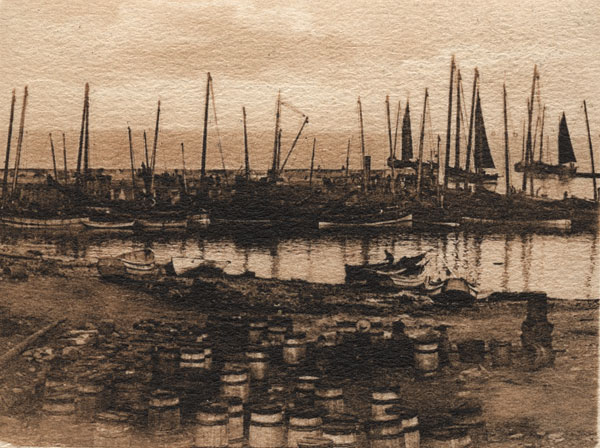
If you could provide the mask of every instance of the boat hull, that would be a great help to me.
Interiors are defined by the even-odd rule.
[[[97,230],[129,230],[133,228],[135,221],[117,222],[111,222],[93,221],[91,220],[83,223],[86,228]]]
[[[571,230],[572,225],[572,221],[568,219],[540,220],[499,220],[482,218],[462,217],[462,223],[465,224],[493,226],[527,227],[550,230],[558,230],[567,231]]]
[[[83,217],[64,219],[44,219],[32,218],[10,217],[0,217],[0,223],[8,227],[28,229],[67,229],[80,227],[89,221],[89,218]]]
[[[412,213],[396,219],[362,222],[344,222],[322,221],[318,223],[318,229],[334,229],[341,228],[339,229],[352,228],[373,228],[384,227],[407,226],[411,226],[413,219]]]

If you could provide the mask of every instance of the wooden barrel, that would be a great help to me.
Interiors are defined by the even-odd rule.
[[[228,440],[228,448],[242,448],[244,441],[244,405],[241,399],[237,397],[231,397],[227,400],[228,412],[228,422],[227,426]]]
[[[128,417],[126,413],[118,412],[105,412],[97,415],[94,427],[93,441],[94,447],[111,448],[125,448],[131,446],[131,434],[132,428],[128,421]]]
[[[149,400],[148,417],[148,428],[154,432],[167,432],[179,429],[181,422],[181,417],[180,402],[178,396],[166,390],[157,390],[152,392]]]
[[[393,406],[398,406],[402,404],[399,395],[394,389],[386,387],[378,388],[373,390],[371,400],[371,418],[375,420],[385,421],[386,420],[393,420],[394,416],[387,413],[386,411]]]
[[[89,422],[93,421],[96,414],[103,411],[105,401],[104,398],[104,386],[96,382],[88,380],[87,381],[81,380],[77,386],[77,396],[75,402],[75,412],[77,419],[81,422]]]
[[[371,420],[368,425],[368,436],[369,446],[372,448],[404,448],[404,436],[402,428],[402,420],[396,417],[392,420],[385,421],[375,420]]]
[[[307,437],[298,441],[298,448],[333,448],[333,441],[330,439],[322,437]]]
[[[288,331],[288,327],[281,325],[269,325],[268,330],[268,340],[272,346],[282,346],[284,343],[286,335]]]
[[[387,409],[387,412],[401,419],[402,423],[402,428],[404,435],[404,440],[405,448],[419,448],[420,444],[420,434],[418,414],[415,409],[399,406],[394,406],[391,408]]]
[[[283,419],[283,412],[281,407],[277,405],[268,404],[254,405],[250,410],[250,417],[248,443],[249,448],[283,448],[285,445],[285,431]]]
[[[249,387],[249,381],[248,370],[244,368],[236,368],[238,369],[225,370],[220,373],[221,385],[221,395],[223,398],[232,397],[238,397],[245,403],[248,399],[250,390]]]
[[[52,395],[46,395],[42,407],[42,412],[45,418],[54,418],[67,421],[73,419],[74,421],[75,411],[75,403],[76,395],[73,393],[57,393]]]
[[[227,430],[228,422],[228,407],[218,404],[209,404],[201,407],[196,416],[196,424],[194,436],[194,446],[197,448],[223,448],[228,446],[228,434]]]
[[[262,320],[249,321],[248,338],[249,344],[260,344],[263,340],[266,334],[267,329],[268,325],[266,321]]]
[[[246,357],[250,374],[251,379],[254,380],[262,381],[266,379],[268,375],[269,365],[269,356],[266,350],[260,347],[250,347],[246,353]]]
[[[472,340],[467,340],[457,344],[460,362],[471,363],[483,363],[485,356],[485,341],[481,340],[474,339]]]
[[[305,339],[307,335],[304,333],[294,333],[287,336],[284,341],[283,352],[283,360],[285,364],[290,365],[299,365],[303,361],[306,356],[307,347]]]
[[[308,374],[306,375],[301,375],[297,377],[296,384],[296,391],[312,394],[316,388],[316,383],[321,379],[317,376]]]
[[[339,422],[337,423],[333,422],[322,425],[322,433],[323,437],[332,440],[334,448],[353,448],[358,447],[358,432],[356,424],[351,424],[348,422]]]
[[[298,448],[298,441],[306,437],[319,437],[322,433],[322,419],[319,412],[314,409],[295,409],[289,413],[287,443],[287,447],[292,448]]]
[[[334,383],[325,381],[321,381],[316,384],[315,391],[315,404],[316,406],[325,410],[326,414],[341,414],[345,412],[343,394],[343,389]]]
[[[439,345],[437,339],[432,337],[422,337],[416,339],[414,342],[414,362],[417,375],[421,377],[431,377],[436,375],[439,367],[439,354],[438,349]]]
[[[179,367],[182,369],[205,369],[205,354],[204,350],[205,348],[203,344],[195,344],[193,345],[189,344],[180,348],[180,356]]]

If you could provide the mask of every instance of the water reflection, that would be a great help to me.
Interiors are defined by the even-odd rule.
[[[314,282],[340,283],[344,281],[344,264],[355,264],[379,262],[385,258],[384,250],[388,249],[397,258],[430,251],[430,268],[437,272],[447,268],[462,274],[469,272],[477,282],[483,294],[495,291],[543,290],[555,298],[600,298],[599,236],[591,234],[552,235],[534,234],[480,234],[463,232],[441,233],[392,233],[369,235],[336,235],[291,238],[269,237],[259,238],[213,236],[209,238],[199,238],[188,235],[165,236],[157,235],[149,244],[155,252],[159,262],[166,263],[173,256],[193,256],[232,262],[226,270],[230,273],[239,273],[249,270],[264,278],[303,279]],[[37,251],[51,257],[85,258],[92,261],[102,257],[114,256],[127,251],[144,247],[147,243],[143,237],[136,235],[97,238],[83,233],[64,238],[47,234],[15,233],[0,235],[0,252],[24,254],[28,251]]]

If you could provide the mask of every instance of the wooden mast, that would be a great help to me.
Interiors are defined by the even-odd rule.
[[[131,129],[128,125],[128,136],[129,144],[130,160],[131,168],[132,190],[132,198],[135,199],[136,193],[135,170],[134,151],[133,153],[132,134]]]
[[[154,139],[151,160],[151,182],[150,191],[153,196],[154,194],[154,183],[155,175],[156,157],[157,145],[159,130],[160,111],[160,107],[161,103],[159,98],[157,108],[157,113],[155,127]]]
[[[361,101],[359,96],[358,100],[359,116],[360,127],[361,145],[361,151],[363,174],[363,190],[366,194],[368,185],[367,172],[367,168],[365,158],[365,151],[364,128],[363,121],[362,106]]]
[[[448,186],[448,173],[450,153],[451,137],[452,106],[453,96],[453,85],[454,79],[455,61],[454,54],[451,60],[450,83],[449,91],[448,110],[447,128],[446,139],[446,144],[444,170],[444,190],[446,190]]]
[[[146,164],[146,168],[149,169],[150,169],[149,157],[149,153],[148,149],[147,140],[146,130],[144,130],[143,134],[144,142],[145,158]]]
[[[209,106],[210,94],[210,90],[211,76],[209,71],[207,75],[204,116],[203,129],[202,149],[201,164],[201,181],[204,181],[206,176],[206,164],[207,142],[208,120]]]
[[[8,181],[8,174],[10,155],[12,134],[14,118],[14,112],[16,100],[16,91],[17,90],[13,89],[10,113],[8,133],[5,160],[3,177],[2,190],[2,203],[6,200],[7,195]]]
[[[277,96],[276,109],[276,114],[273,152],[273,155],[271,171],[271,180],[276,180],[276,176],[278,165],[278,141],[280,137],[279,127],[280,123],[280,116],[281,96],[281,92],[279,91]]]
[[[389,159],[391,163],[389,163],[391,170],[391,178],[393,179],[395,178],[394,161],[394,151],[392,139],[391,122],[390,110],[389,95],[387,95],[385,103],[386,105],[387,125],[388,129],[389,151],[390,152]],[[394,182],[391,182],[391,189],[392,195],[394,192]]]
[[[84,152],[83,157],[84,157],[83,180],[83,184],[85,189],[87,189],[87,185],[89,172],[89,109],[90,105],[89,96],[89,88],[88,91],[88,95],[86,99],[86,114],[85,125],[84,148]]]
[[[539,161],[542,162],[543,154],[543,144],[544,144],[543,140],[544,134],[544,130],[545,114],[546,106],[544,105],[542,114],[541,123],[540,145],[539,154]]]
[[[53,165],[54,178],[57,183],[58,181],[58,174],[57,167],[56,163],[55,150],[53,142],[52,133],[49,133],[49,137],[51,150],[51,153]]]
[[[533,106],[535,91],[535,87],[537,76],[537,65],[534,65],[534,69],[531,92],[531,97],[528,104],[528,123],[526,144],[525,155],[525,166],[523,172],[523,181],[522,190],[526,192],[527,182],[527,171],[529,168],[530,162],[532,159],[531,153],[532,151],[531,144],[532,146],[532,136],[531,134]],[[531,180],[534,178],[531,176]]]
[[[460,135],[461,127],[460,129],[461,121],[461,78],[460,69],[457,70],[456,93],[457,98],[456,107],[457,112],[456,121],[455,146],[455,154],[454,167],[457,171],[457,175],[460,168]]]
[[[345,174],[347,180],[349,176],[349,172],[350,152],[351,140],[349,137],[348,141],[346,155],[346,159]]]
[[[440,154],[441,138],[439,134],[437,136],[437,155],[436,153],[437,161],[437,169],[436,186],[436,190],[438,201],[440,201],[440,177],[441,169],[440,158]],[[443,204],[439,203],[441,204],[439,205],[443,207]]]
[[[311,159],[310,172],[309,181],[309,185],[312,189],[312,183],[314,166],[314,162],[316,145],[316,138],[314,138],[313,141],[313,145]]]
[[[62,135],[63,145],[63,153],[64,173],[64,178],[65,186],[68,182],[68,178],[67,161],[66,140],[65,134],[63,131]]]
[[[247,181],[250,177],[249,155],[248,144],[247,131],[246,112],[245,107],[242,107],[243,117],[244,140],[244,149],[245,171],[245,177]]]
[[[474,118],[476,98],[478,77],[479,77],[478,69],[475,67],[472,93],[471,110],[470,112],[469,127],[467,144],[466,155],[466,166],[465,170],[467,173],[470,172],[470,162],[472,151],[473,138],[474,126]],[[465,179],[465,188],[468,181]]]
[[[508,127],[507,118],[507,101],[506,86],[504,82],[503,87],[503,103],[504,125],[504,131],[505,149],[504,153],[505,165],[505,173],[506,191],[506,195],[509,196],[510,194],[510,182],[509,147]]]
[[[418,159],[417,182],[417,198],[419,198],[421,193],[422,173],[423,146],[424,140],[424,133],[426,113],[427,104],[428,96],[428,90],[426,87],[425,91],[422,120],[421,125],[419,141],[419,154]]]
[[[183,172],[182,172],[184,188],[184,193],[187,194],[188,190],[187,185],[186,170],[185,157],[184,146],[184,142],[181,142],[182,165]]]
[[[595,202],[599,201],[598,200],[598,192],[596,178],[595,173],[594,156],[592,144],[591,135],[588,116],[586,101],[584,100],[583,102],[587,128],[589,148],[590,150],[590,157],[592,174],[593,184],[593,188],[594,192],[593,197]]]
[[[87,83],[85,84],[84,103],[81,124],[79,143],[78,151],[77,164],[76,171],[77,183],[80,188],[81,184],[81,171],[83,155],[84,145],[85,129],[85,125],[87,117],[88,98],[89,90],[89,84]]]
[[[25,86],[20,121],[16,153],[15,166],[13,178],[12,192],[13,196],[16,192],[16,186],[17,186],[19,170],[22,147],[24,130],[24,126],[26,109],[28,96],[28,88],[29,87]]]
[[[393,152],[393,158],[395,159],[397,144],[397,140],[398,134],[399,124],[401,109],[401,103],[399,99],[398,103],[398,107],[396,117],[396,122],[394,135]],[[407,98],[407,102],[408,104],[408,100]]]

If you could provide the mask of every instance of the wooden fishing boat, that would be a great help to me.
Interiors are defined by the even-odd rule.
[[[377,271],[378,274],[385,278],[389,279],[394,286],[403,290],[410,290],[419,289],[423,287],[427,278],[427,276],[423,268],[409,273],[406,269],[391,272],[381,271]]]
[[[477,298],[478,291],[476,287],[465,279],[460,277],[450,277],[444,280],[432,281],[428,277],[425,283],[423,289],[425,293],[438,303],[449,306],[462,306],[472,304]]]
[[[44,219],[38,218],[12,217],[0,217],[0,223],[6,226],[16,228],[39,229],[67,229],[75,227],[79,227],[89,221],[89,218],[85,217],[65,218]]]
[[[127,273],[137,275],[142,275],[152,273],[156,268],[154,252],[150,249],[141,249],[125,253],[116,258],[122,262]]]
[[[220,261],[201,258],[185,257],[172,257],[169,268],[172,268],[173,272],[176,276],[190,276],[202,272],[221,272],[229,265],[230,261]]]
[[[187,228],[187,220],[185,219],[166,218],[154,219],[145,218],[135,219],[135,225],[145,230],[151,230],[155,231],[166,230],[172,230],[183,229]]]
[[[497,226],[524,227],[528,227],[549,230],[560,230],[567,231],[571,230],[572,222],[570,219],[526,220],[502,220],[482,218],[462,217],[461,219],[462,223],[467,224]]]
[[[100,221],[90,220],[83,223],[86,228],[97,230],[129,230],[133,228],[135,221]]]
[[[381,220],[380,215],[374,215],[359,221],[319,221],[318,225],[318,229],[354,228],[372,228],[383,227],[406,226],[412,226],[413,214],[408,214],[398,218],[386,220]]]
[[[415,270],[421,267],[418,265],[423,262],[426,253],[424,253],[419,255],[411,257],[403,257],[396,262],[392,263],[385,262],[381,263],[358,265],[345,265],[345,279],[347,283],[371,281],[381,276],[378,272],[393,272],[403,270]]]

